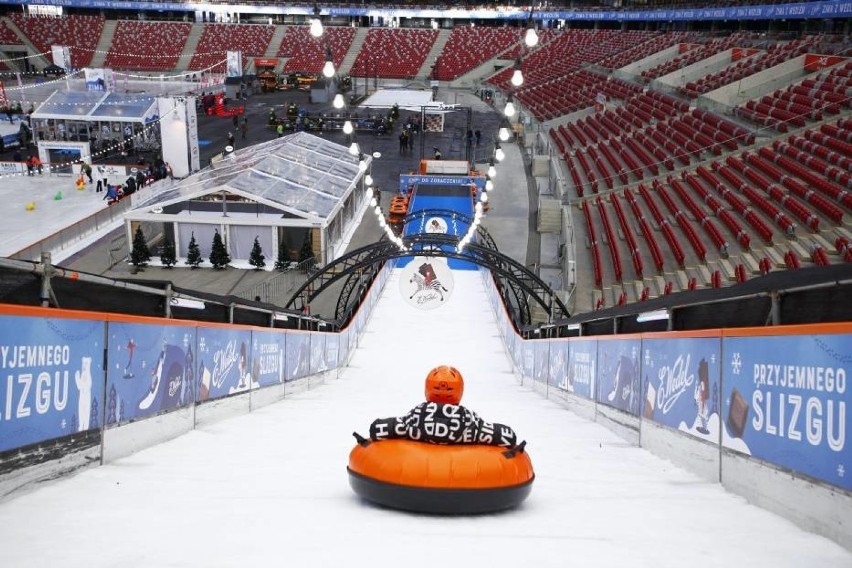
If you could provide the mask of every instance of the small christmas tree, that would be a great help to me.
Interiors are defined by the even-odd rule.
[[[190,242],[188,246],[188,250],[186,264],[190,266],[193,269],[197,268],[203,261],[201,256],[200,249],[197,243],[193,233],[192,233]]]
[[[151,258],[150,252],[140,225],[138,226],[134,235],[132,249],[130,257],[131,259],[131,263],[136,267],[145,267]]]
[[[277,270],[282,271],[288,268],[290,261],[288,253],[288,246],[286,240],[283,238],[279,244],[277,258],[274,267]]]
[[[314,258],[313,252],[310,232],[308,232],[299,253],[299,263],[303,265],[303,269],[305,266],[307,261]]]
[[[176,263],[176,253],[174,243],[167,237],[161,251],[160,260],[164,268],[172,268]]]
[[[257,236],[254,240],[253,246],[250,254],[249,263],[257,270],[263,269],[266,265],[265,261],[265,257],[262,253],[262,249]]]
[[[223,269],[231,260],[221,236],[218,231],[216,231],[213,238],[209,260],[214,269]]]

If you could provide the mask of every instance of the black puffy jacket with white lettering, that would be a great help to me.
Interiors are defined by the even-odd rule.
[[[402,438],[436,444],[481,444],[508,447],[514,447],[517,443],[517,436],[511,427],[502,424],[485,422],[474,413],[463,406],[431,402],[423,402],[403,417],[394,417],[375,420],[370,427],[370,439],[375,441]]]

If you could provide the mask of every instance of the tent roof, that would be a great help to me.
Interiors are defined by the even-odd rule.
[[[65,91],[57,90],[40,105],[33,114],[33,118],[63,118],[81,120],[116,120],[130,122],[142,122],[149,114],[156,101],[154,97],[149,95],[132,94],[98,91]]]
[[[358,158],[350,154],[347,147],[304,132],[300,132],[235,151],[216,164],[182,180],[172,187],[153,195],[133,208],[132,212],[140,212],[226,191],[312,221],[325,221],[337,211],[359,178]],[[364,156],[369,163],[371,156]]]

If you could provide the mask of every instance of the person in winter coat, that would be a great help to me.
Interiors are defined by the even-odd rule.
[[[432,370],[426,378],[425,393],[427,402],[421,403],[404,416],[378,419],[370,425],[370,439],[374,441],[400,438],[436,444],[479,444],[492,445],[510,448],[517,445],[517,437],[513,429],[506,425],[486,422],[470,410],[459,404],[464,390],[464,384],[461,372],[450,366],[439,366]]]

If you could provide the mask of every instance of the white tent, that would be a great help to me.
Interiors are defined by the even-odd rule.
[[[276,260],[280,243],[286,242],[291,255],[301,247],[305,238],[309,238],[318,264],[326,264],[342,253],[367,203],[364,191],[355,191],[365,173],[359,167],[359,156],[351,155],[347,147],[304,132],[300,132],[233,152],[214,164],[145,199],[125,214],[128,243],[132,243],[133,233],[138,223],[162,225],[167,236],[173,239],[178,257],[186,257],[189,242],[193,234],[204,258],[209,255],[214,234],[218,231],[225,241],[233,261],[248,259],[256,236],[266,258]],[[361,157],[368,168],[372,158],[366,155]]]

